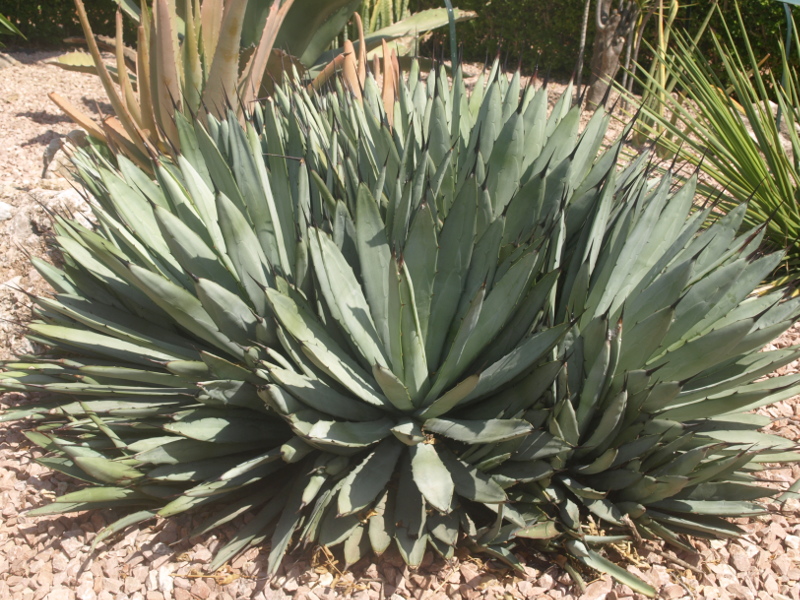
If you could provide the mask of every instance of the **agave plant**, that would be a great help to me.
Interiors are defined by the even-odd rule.
[[[50,62],[65,69],[99,74],[115,115],[101,125],[55,92],[50,99],[91,135],[109,145],[115,154],[123,154],[145,167],[155,151],[168,154],[181,148],[175,122],[176,112],[192,118],[208,114],[222,120],[231,108],[240,115],[250,110],[254,100],[272,89],[272,81],[281,81],[283,73],[298,69],[320,85],[336,71],[350,75],[351,86],[362,86],[366,68],[366,51],[388,40],[416,35],[448,23],[445,9],[428,9],[363,38],[357,55],[351,41],[343,48],[328,52],[328,47],[354,14],[361,0],[182,0],[153,0],[149,8],[147,1],[119,0],[116,38],[108,48],[116,53],[115,67],[106,66],[81,0],[74,0],[90,52],[69,53]],[[137,50],[133,50],[124,45],[122,10],[137,24]],[[475,12],[456,11],[455,20],[474,18]]]
[[[242,126],[234,113],[205,127],[176,115],[181,151],[174,162],[155,161],[155,181],[123,156],[117,166],[89,148],[73,155],[79,177],[93,197],[97,229],[55,218],[64,267],[34,261],[56,294],[38,299],[29,337],[48,350],[7,364],[0,382],[5,389],[43,392],[49,400],[5,413],[3,419],[34,419],[28,437],[49,453],[40,462],[88,483],[29,514],[43,515],[114,506],[134,511],[99,534],[97,539],[146,520],[216,504],[219,508],[194,534],[198,536],[250,510],[255,514],[214,557],[213,569],[252,544],[270,544],[269,571],[274,572],[287,549],[313,544],[341,548],[348,565],[394,546],[409,564],[418,565],[429,548],[448,558],[461,543],[520,567],[512,548],[523,539],[545,551],[566,553],[652,596],[656,591],[602,556],[602,545],[640,536],[687,547],[687,535],[724,538],[741,532],[723,517],[759,514],[758,500],[777,491],[756,484],[761,463],[799,459],[788,440],[757,431],[769,421],[748,411],[792,395],[799,376],[760,378],[800,356],[798,348],[758,352],[800,314],[800,301],[750,293],[782,257],[757,253],[763,230],[738,235],[744,206],[704,229],[709,210],[690,215],[694,184],[672,193],[670,177],[651,181],[644,157],[620,172],[615,165],[621,142],[599,154],[608,117],[598,112],[579,136],[580,114],[566,93],[548,116],[547,94],[501,75],[496,68],[468,96],[459,70],[450,86],[444,70],[397,82],[397,102],[387,101],[370,76],[360,101],[339,82],[333,91],[312,95],[303,87],[284,86]]]

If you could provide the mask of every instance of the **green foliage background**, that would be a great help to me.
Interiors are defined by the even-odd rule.
[[[458,40],[466,60],[472,62],[491,60],[498,54],[508,60],[508,68],[516,68],[518,61],[524,72],[531,72],[538,66],[542,73],[549,72],[558,77],[568,77],[575,68],[584,0],[560,0],[554,3],[535,0],[453,0],[456,7],[478,11],[478,19],[458,25]],[[83,35],[74,12],[74,0],[0,0],[0,12],[16,24],[29,41],[14,39],[13,44],[32,45],[59,45],[65,37]],[[741,9],[749,30],[751,41],[758,56],[770,55],[769,65],[779,65],[778,40],[785,35],[785,23],[782,3],[776,0],[740,0]],[[95,32],[107,35],[113,34],[116,5],[112,0],[84,0]],[[680,21],[690,31],[695,31],[710,7],[711,0],[683,0]],[[425,49],[428,54],[449,56],[446,29],[435,33],[432,43]],[[410,10],[414,12],[426,8],[445,6],[443,0],[410,0]],[[734,16],[734,0],[719,0],[726,15]],[[587,37],[587,64],[593,36],[593,17]],[[711,55],[712,44],[707,38],[702,45],[707,55]],[[655,39],[652,31],[647,39]]]
[[[27,41],[18,38],[8,41],[17,46],[61,46],[64,38],[75,36],[83,37],[83,33],[76,15],[74,0],[0,0],[0,14],[6,15],[20,30],[26,36]],[[114,22],[117,5],[111,0],[83,0],[94,30],[97,34],[114,35]]]
[[[766,64],[775,69],[780,69],[780,41],[784,39],[786,34],[786,25],[783,3],[777,0],[739,0],[739,6],[745,23],[747,23],[750,42],[757,57],[761,58],[770,55]],[[681,12],[681,22],[691,34],[696,32],[712,4],[711,0],[695,0],[691,2],[684,0],[683,4],[687,5]],[[737,23],[734,0],[719,0],[722,11],[735,39],[740,39],[741,33]],[[701,49],[706,56],[713,57],[713,44],[707,36],[700,44]],[[722,24],[718,16],[711,20],[710,28],[720,31]],[[795,20],[800,20],[800,10],[793,8]],[[794,51],[793,63],[797,66],[797,55]]]
[[[568,76],[575,67],[584,0],[560,0],[556,2],[543,2],[539,0],[454,0],[453,5],[463,9],[477,11],[478,19],[456,25],[459,46],[463,48],[463,60],[471,62],[492,61],[499,51],[501,58],[508,56],[508,68],[515,68],[519,60],[523,71],[530,72],[539,66],[541,71],[549,70],[556,74]],[[444,47],[445,58],[449,58],[446,29],[434,34],[433,47],[437,56],[442,56],[440,47]],[[444,6],[443,0],[410,0],[410,8],[412,12],[427,8]],[[587,39],[591,41],[591,32]]]
[[[493,59],[497,53],[514,61],[520,60],[523,70],[530,72],[538,65],[541,73],[549,71],[555,76],[569,77],[575,68],[584,0],[560,0],[554,3],[536,0],[453,0],[456,7],[477,11],[478,19],[458,25],[458,41],[463,50],[463,59],[472,62]],[[745,22],[749,24],[750,38],[757,56],[771,55],[768,64],[777,68],[780,63],[779,41],[785,34],[785,21],[782,3],[776,0],[739,0]],[[693,32],[698,29],[712,4],[711,0],[681,0],[680,25]],[[446,29],[434,34],[432,51],[441,56],[443,46],[445,55],[449,57]],[[411,11],[444,5],[443,0],[410,0]],[[719,0],[729,23],[735,22],[734,0]],[[593,35],[594,2],[587,35],[586,65],[587,73]],[[706,37],[700,44],[708,57],[713,56],[711,40]],[[655,42],[654,18],[646,38]],[[711,26],[718,29],[721,24],[715,19]],[[800,11],[796,11],[796,18],[800,19]],[[648,59],[643,49],[642,59]],[[509,67],[517,67],[509,62]]]

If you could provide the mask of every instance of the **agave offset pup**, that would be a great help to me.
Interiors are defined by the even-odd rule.
[[[252,544],[270,544],[269,572],[274,573],[287,549],[312,544],[341,547],[347,565],[395,546],[409,565],[418,565],[429,548],[448,558],[461,543],[520,567],[512,549],[523,539],[545,551],[562,552],[651,596],[656,591],[602,556],[602,545],[640,536],[687,547],[687,536],[728,537],[741,532],[724,517],[760,514],[758,499],[777,492],[756,484],[761,463],[798,459],[787,439],[758,432],[769,420],[748,411],[793,395],[798,375],[760,378],[800,356],[797,348],[758,352],[799,317],[800,303],[776,292],[751,298],[749,294],[782,258],[758,253],[762,229],[739,235],[744,206],[703,229],[709,210],[691,213],[694,185],[672,192],[670,178],[652,181],[644,157],[619,172],[616,162],[621,142],[599,153],[608,117],[598,112],[579,136],[579,116],[567,92],[548,117],[547,94],[498,73],[497,66],[468,96],[459,70],[450,86],[443,70],[421,81],[416,70],[386,99],[369,76],[360,101],[342,86],[313,96],[305,88],[282,87],[242,125],[234,113],[205,127],[175,115],[181,154],[154,163],[155,180],[121,155],[116,166],[89,148],[73,155],[80,179],[92,195],[98,225],[93,231],[61,216],[55,220],[64,267],[35,262],[57,293],[38,299],[29,337],[47,350],[5,365],[4,389],[45,392],[42,403],[6,412],[4,419],[33,419],[28,437],[47,451],[41,462],[88,484],[30,513],[39,515],[122,506],[132,512],[97,536],[99,540],[130,525],[202,507],[219,506],[196,536],[251,510],[254,515],[214,557],[213,569]]]

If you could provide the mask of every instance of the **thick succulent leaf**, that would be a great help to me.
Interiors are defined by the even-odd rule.
[[[690,514],[741,517],[763,514],[765,511],[764,507],[758,504],[750,502],[741,502],[725,500],[718,501],[708,500],[685,500],[669,499],[649,504],[654,508],[677,513],[686,513]]]
[[[285,500],[285,506],[271,536],[270,547],[270,553],[267,566],[269,572],[275,573],[286,552],[294,534],[299,528],[304,520],[302,515],[298,515],[296,508],[300,503],[307,489],[305,478],[298,476],[293,483]]]
[[[399,275],[399,297],[402,308],[401,313],[401,337],[403,357],[403,380],[415,406],[419,406],[429,387],[429,381],[427,365],[425,344],[418,316],[412,283],[406,266],[403,262]]]
[[[195,281],[197,296],[205,310],[217,326],[220,332],[229,339],[243,346],[251,346],[257,339],[257,320],[250,306],[237,294],[211,280],[200,278]]]
[[[278,495],[267,503],[255,516],[251,521],[238,530],[232,539],[218,552],[210,565],[211,570],[216,570],[231,558],[253,544],[263,541],[267,534],[269,524],[278,516],[285,505],[285,499],[282,495]]]
[[[118,507],[137,506],[153,504],[156,499],[139,491],[128,488],[114,487],[90,487],[76,492],[72,492],[56,498],[54,502],[47,505],[30,510],[27,514],[31,516],[39,516],[52,515],[96,509],[100,509]]]
[[[707,515],[685,515],[681,516],[673,515],[650,509],[647,511],[651,518],[671,527],[678,531],[694,531],[697,536],[703,534],[719,538],[734,538],[742,535],[742,529],[719,517]]]
[[[584,547],[586,551],[576,555],[578,559],[589,567],[608,574],[632,589],[649,597],[655,597],[657,592],[654,588],[626,570],[603,557],[594,551]]]
[[[345,477],[338,495],[338,511],[340,515],[345,516],[362,510],[378,499],[391,478],[397,461],[400,456],[403,446],[392,438],[388,438],[376,446],[374,451],[369,455]]]
[[[515,263],[496,285],[478,310],[473,323],[469,311],[464,318],[445,361],[441,367],[436,381],[428,395],[429,400],[451,385],[480,354],[487,344],[491,343],[516,309],[526,288],[534,266],[538,258],[535,253],[529,253]]]
[[[376,202],[366,187],[362,185],[358,189],[356,219],[356,238],[361,271],[364,279],[365,294],[370,307],[370,313],[375,324],[378,334],[384,345],[384,349],[388,350],[389,339],[388,318],[389,281],[388,276],[391,254],[382,219]],[[393,369],[398,368],[392,364]]]
[[[411,459],[411,467],[415,484],[429,505],[443,513],[449,512],[455,487],[447,467],[443,462],[433,444],[420,443],[410,447]]]
[[[529,369],[558,343],[562,336],[566,334],[570,324],[562,324],[533,335],[524,341],[511,352],[481,372],[478,383],[473,391],[469,393],[463,401],[465,403],[479,399],[506,384]]]
[[[618,426],[625,412],[627,404],[627,392],[623,391],[614,397],[604,411],[596,427],[592,432],[588,440],[582,444],[582,451],[600,449],[604,451],[612,442],[612,437]]]
[[[220,258],[197,233],[185,224],[181,219],[162,207],[156,207],[155,214],[161,232],[170,250],[184,269],[193,275],[211,280],[231,291],[237,291],[236,279],[232,276]]]
[[[396,409],[403,411],[410,411],[414,409],[414,405],[411,398],[408,390],[404,384],[396,377],[392,371],[376,363],[373,367],[373,374],[377,382],[387,398]]]
[[[312,229],[310,248],[315,270],[322,294],[335,319],[340,323],[359,351],[364,360],[371,365],[379,364],[385,367],[388,363],[382,349],[375,326],[370,315],[370,308],[352,269],[336,244],[325,234],[316,229]]]
[[[435,371],[438,366],[445,339],[456,309],[471,257],[475,227],[478,188],[473,179],[457,196],[439,235],[439,253],[437,261],[437,273],[434,282],[432,303],[425,348],[429,371]]]
[[[358,421],[373,420],[382,416],[381,412],[374,407],[337,391],[319,379],[315,379],[284,369],[274,368],[269,371],[272,379],[296,398],[311,408],[338,418],[350,421]]]
[[[318,421],[305,433],[311,442],[319,441],[336,446],[348,448],[359,448],[369,446],[381,440],[390,434],[390,428],[395,424],[391,419],[385,418],[376,421],[350,422]]]
[[[441,418],[432,418],[423,421],[423,429],[462,442],[470,444],[487,444],[505,441],[527,435],[533,430],[532,424],[520,419],[493,419],[482,421],[475,421]]]
[[[73,346],[99,356],[113,356],[121,360],[132,363],[147,364],[154,360],[160,360],[167,362],[175,360],[175,356],[150,350],[151,349],[112,337],[81,329],[34,323],[30,327],[31,331],[41,336],[69,346]]]
[[[368,534],[371,546],[376,555],[380,555],[388,549],[394,538],[395,528],[395,524],[392,518],[394,513],[393,501],[395,496],[387,491],[375,505],[374,510],[375,514],[371,516],[368,522]]]
[[[357,0],[337,0],[333,2],[325,0],[296,0],[288,13],[275,42],[276,47],[284,49],[291,55],[299,57],[302,63],[311,67],[339,33],[357,9],[359,5]]]
[[[91,477],[106,483],[124,485],[142,477],[143,473],[132,467],[119,462],[115,462],[100,456],[75,456],[71,459],[77,466]]]
[[[193,295],[183,288],[158,275],[136,265],[128,265],[131,274],[147,295],[176,321],[188,331],[218,348],[236,356],[241,355],[241,349],[219,331],[208,313],[204,310],[200,301]]]
[[[353,360],[349,355],[334,342],[321,324],[310,314],[290,298],[274,290],[268,289],[266,294],[272,308],[281,323],[297,341],[301,343],[318,365],[353,393],[366,402],[378,406],[384,406],[387,402],[383,396],[376,391],[369,381],[371,379]]]
[[[399,466],[397,496],[394,507],[395,531],[395,539],[397,539],[397,534],[402,531],[407,537],[413,540],[418,539],[423,533],[425,529],[427,514],[426,500],[415,483],[410,456],[406,454],[401,461]]]
[[[165,430],[199,441],[222,443],[247,443],[270,439],[277,441],[286,436],[286,429],[278,422],[266,420],[255,420],[244,415],[236,416],[205,416],[198,410],[194,410],[179,420],[164,425]]]
[[[219,194],[217,198],[217,210],[219,215],[222,234],[225,240],[226,247],[238,276],[238,280],[247,292],[248,297],[257,314],[262,315],[267,314],[263,291],[268,281],[269,264],[258,240],[246,218],[231,200],[223,194]]]
[[[456,457],[447,450],[442,449],[439,456],[449,472],[454,484],[456,493],[461,496],[474,501],[489,504],[499,504],[507,501],[507,497],[503,489],[489,477]]]
[[[436,234],[436,225],[430,205],[422,204],[413,218],[405,248],[404,257],[413,286],[415,302],[422,338],[426,340],[433,296],[433,288],[436,275],[438,246]]]
[[[43,457],[36,460],[38,463],[48,468],[94,485],[102,485],[103,482],[89,475],[82,469],[75,464],[72,459],[63,457]],[[41,446],[36,439],[32,438],[30,434],[35,432],[29,432],[25,436]],[[52,443],[53,449],[57,451],[57,446]]]
[[[541,460],[532,460],[528,461],[523,461],[507,462],[496,469],[492,470],[492,476],[499,476],[515,482],[519,481],[524,482],[538,481],[546,478],[553,474],[553,470],[549,462]]]
[[[559,535],[559,531],[555,523],[551,521],[543,521],[522,528],[514,532],[514,536],[529,539],[551,539]]]
[[[544,431],[537,431],[525,437],[519,447],[512,460],[526,461],[545,458],[557,455],[570,449],[570,446],[560,439]]]
[[[418,411],[418,416],[423,419],[432,419],[440,416],[448,412],[455,407],[471,394],[480,381],[479,376],[474,375],[468,377],[440,396],[432,401],[430,405]]]
[[[145,510],[133,513],[125,516],[102,528],[97,534],[92,541],[91,548],[93,550],[102,542],[106,539],[128,528],[156,517],[156,512]]]

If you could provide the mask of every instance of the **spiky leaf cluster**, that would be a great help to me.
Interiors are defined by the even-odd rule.
[[[512,549],[519,539],[535,539],[542,549],[565,551],[649,594],[653,591],[598,554],[596,545],[641,535],[685,546],[684,536],[732,536],[740,531],[723,517],[755,514],[769,489],[755,485],[760,462],[797,459],[787,440],[757,431],[768,421],[747,411],[790,396],[798,375],[759,379],[800,356],[796,348],[758,352],[798,317],[798,300],[749,295],[781,258],[757,254],[761,230],[738,236],[743,206],[703,230],[708,211],[692,213],[693,185],[672,191],[670,179],[651,180],[644,157],[620,171],[616,166],[619,144],[600,152],[608,117],[598,112],[579,136],[579,111],[570,108],[568,92],[548,114],[547,95],[493,70],[468,97],[459,71],[451,87],[443,71],[401,82],[393,105],[368,78],[362,102],[340,88],[318,96],[286,86],[241,126],[234,115],[205,129],[177,115],[181,155],[154,165],[155,181],[122,156],[118,168],[95,152],[75,155],[80,177],[95,199],[96,229],[57,217],[57,242],[64,255],[63,268],[36,261],[57,294],[39,300],[29,336],[49,351],[5,365],[4,388],[48,392],[51,401],[5,415],[39,421],[28,437],[52,453],[41,462],[90,484],[33,512],[41,515],[119,505],[137,509],[99,537],[148,519],[222,503],[197,535],[252,510],[255,515],[215,557],[215,567],[252,544],[270,543],[270,570],[297,544],[341,545],[348,564],[394,545],[410,565],[418,564],[429,547],[447,557],[462,542],[517,565]]]

